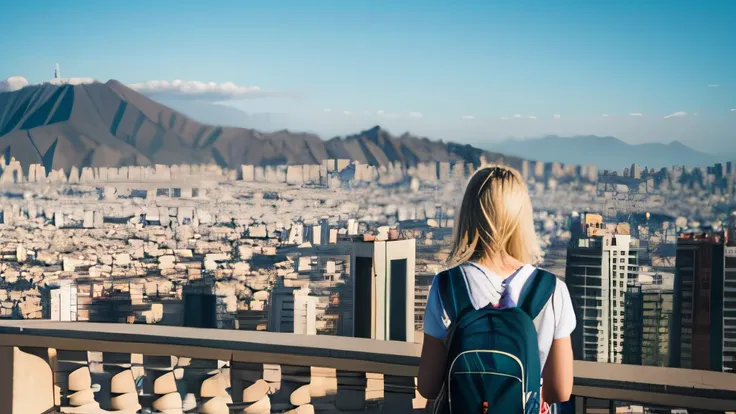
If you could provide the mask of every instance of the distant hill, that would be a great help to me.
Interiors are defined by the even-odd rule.
[[[431,161],[448,161],[459,160],[479,164],[481,155],[485,155],[488,161],[502,163],[518,168],[521,163],[521,158],[481,150],[472,146],[417,137],[406,133],[396,138],[377,125],[370,129],[354,135],[330,139],[326,143],[327,152],[334,158],[346,158],[373,165],[385,165],[398,161],[405,165],[415,165],[420,162]]]
[[[596,164],[599,169],[620,170],[634,163],[651,168],[669,167],[673,165],[700,166],[710,165],[718,160],[718,156],[697,151],[676,140],[668,144],[653,143],[631,145],[613,137],[585,136],[580,136],[568,138],[555,136],[547,136],[542,138],[519,140],[506,140],[493,146],[494,151],[540,161],[550,162],[554,161],[573,164]]]
[[[129,165],[216,163],[224,167],[235,168],[243,164],[313,164],[328,158],[347,158],[376,165],[400,162],[408,166],[425,161],[463,160],[477,163],[483,153],[489,161],[501,161],[503,156],[470,146],[420,138],[405,134],[396,138],[378,126],[347,138],[336,138],[326,141],[313,134],[280,131],[265,133],[252,129],[210,125],[198,122],[127,87],[114,79],[104,83],[69,85],[44,84],[26,87],[16,91],[0,93],[0,154],[17,158],[26,168],[33,163],[42,163],[47,171],[60,168],[68,171],[71,167],[113,167]],[[503,161],[516,166],[521,162],[518,158],[510,157]]]

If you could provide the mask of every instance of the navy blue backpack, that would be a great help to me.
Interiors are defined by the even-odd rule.
[[[452,322],[446,340],[448,351],[445,383],[442,392],[435,405],[434,413],[470,414],[503,413],[516,414],[539,414],[540,408],[541,370],[536,328],[534,321],[553,295],[557,283],[555,275],[538,268],[525,282],[517,306],[501,309],[490,306],[477,310],[472,306],[462,271],[458,266],[438,274],[439,290],[445,311]]]

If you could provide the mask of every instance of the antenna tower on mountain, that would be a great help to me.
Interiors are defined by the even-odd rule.
[[[61,78],[60,73],[60,67],[58,63],[56,63],[56,65],[54,75],[54,79],[59,79]]]

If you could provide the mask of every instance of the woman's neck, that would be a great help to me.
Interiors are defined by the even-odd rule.
[[[513,274],[525,264],[521,262],[509,255],[504,253],[505,254],[499,254],[492,257],[485,257],[478,260],[476,262],[490,270],[497,275],[505,279]]]

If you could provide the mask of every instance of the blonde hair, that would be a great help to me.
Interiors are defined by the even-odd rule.
[[[513,168],[489,165],[481,168],[474,173],[468,182],[459,213],[456,218],[452,248],[448,261],[451,266],[457,265],[467,261],[494,258],[501,254],[507,254],[519,261],[532,264],[539,259],[539,248],[534,227],[532,207],[527,187],[520,173]]]

